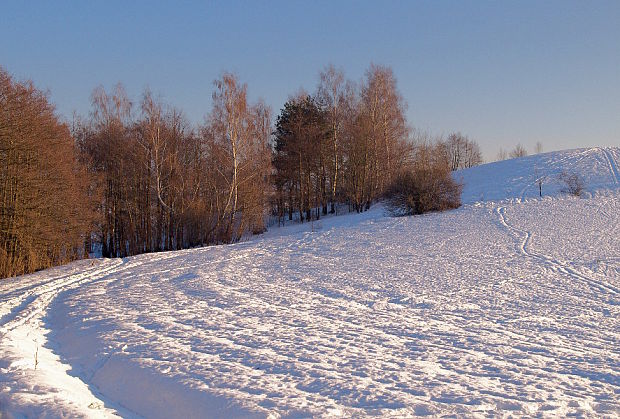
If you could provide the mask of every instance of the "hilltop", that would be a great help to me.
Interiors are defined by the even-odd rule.
[[[539,198],[538,180],[542,180],[542,188],[543,196],[557,196],[561,194],[561,190],[566,186],[562,179],[563,174],[576,174],[584,180],[584,191],[588,197],[600,190],[613,190],[620,187],[620,147],[609,147],[607,148],[589,148],[549,152],[485,164],[456,172],[454,178],[463,183],[464,187],[462,199],[464,203],[471,203],[479,201],[497,201],[507,199],[514,199]]]

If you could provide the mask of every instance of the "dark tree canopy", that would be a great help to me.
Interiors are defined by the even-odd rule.
[[[273,142],[274,146],[273,163],[275,172],[274,179],[276,190],[276,199],[277,211],[281,217],[287,212],[292,220],[292,212],[298,212],[301,220],[312,218],[311,208],[321,208],[326,213],[329,196],[328,187],[327,166],[330,162],[328,142],[330,130],[326,111],[320,107],[315,99],[311,95],[289,100],[285,105],[277,119]]]

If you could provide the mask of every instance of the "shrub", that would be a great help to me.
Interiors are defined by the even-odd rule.
[[[427,167],[403,171],[393,182],[387,191],[385,197],[388,210],[392,215],[397,216],[411,215],[457,208],[461,205],[461,194],[462,186],[453,180],[449,170],[439,169],[435,167]]]
[[[585,183],[582,177],[576,173],[563,172],[560,176],[560,180],[564,185],[561,191],[575,196],[581,196],[583,192],[585,187]]]

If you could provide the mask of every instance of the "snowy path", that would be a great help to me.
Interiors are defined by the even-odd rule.
[[[70,266],[51,269],[47,274],[41,273],[19,278],[19,282],[12,280],[6,280],[0,283],[0,351],[3,355],[0,361],[0,417],[3,412],[20,411],[29,416],[42,416],[49,412],[53,415],[70,415],[109,416],[114,413],[105,407],[82,381],[66,374],[69,366],[62,363],[58,356],[52,352],[47,344],[46,331],[42,326],[42,320],[49,309],[49,304],[63,292],[71,290],[88,282],[105,276],[114,271],[122,263],[119,259],[93,262],[81,261]],[[49,273],[61,273],[50,277]]]
[[[19,327],[31,322],[47,309],[48,305],[60,292],[80,285],[85,282],[101,276],[105,276],[109,272],[115,269],[121,262],[117,260],[104,261],[104,262],[93,269],[87,269],[78,273],[63,275],[42,283],[25,286],[14,290],[8,289],[7,284],[3,284],[1,297],[3,302],[2,309],[2,316],[0,319],[0,334],[5,334]]]

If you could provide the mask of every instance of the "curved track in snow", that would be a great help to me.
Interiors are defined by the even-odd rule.
[[[59,295],[93,281],[99,280],[117,271],[123,263],[117,259],[98,261],[82,261],[68,267],[55,268],[50,271],[53,275],[46,275],[42,272],[24,277],[19,283],[14,280],[5,280],[0,283],[0,350],[3,354],[0,364],[0,417],[4,413],[21,412],[26,416],[79,416],[104,417],[115,416],[115,411],[103,407],[104,403],[80,380],[67,374],[70,366],[65,363],[50,349],[47,337],[48,332],[43,323],[52,303]]]
[[[117,269],[123,263],[119,260],[106,260],[95,268],[89,268],[79,273],[63,275],[40,284],[31,285],[20,289],[0,292],[0,299],[2,306],[3,315],[0,319],[0,336],[4,335],[9,332],[28,323],[32,323],[46,311],[50,303],[59,293],[105,276]]]
[[[521,240],[519,249],[522,254],[528,257],[533,258],[549,266],[554,270],[566,275],[569,275],[575,279],[580,281],[600,291],[612,294],[614,297],[620,295],[620,290],[616,287],[603,281],[599,281],[588,277],[578,272],[572,268],[551,257],[528,250],[528,245],[532,237],[532,233],[528,231],[519,229],[509,224],[507,220],[505,206],[497,206],[496,211],[499,216],[501,225],[506,228]]]

